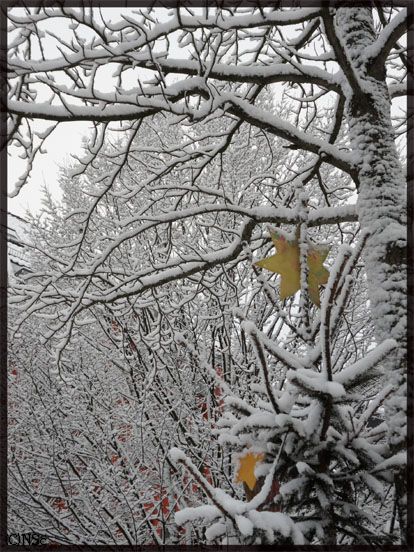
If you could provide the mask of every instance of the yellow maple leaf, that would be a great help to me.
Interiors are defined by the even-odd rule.
[[[282,300],[293,295],[301,288],[300,281],[300,252],[298,240],[289,241],[283,236],[277,233],[272,233],[271,237],[277,252],[276,254],[255,263],[258,266],[279,274],[281,278],[279,295]],[[327,283],[329,275],[329,271],[323,266],[323,262],[326,258],[331,248],[322,246],[309,245],[308,250],[308,285],[309,297],[316,306],[320,307],[319,286]]]
[[[246,483],[250,490],[253,490],[255,486],[257,480],[254,472],[256,464],[264,459],[264,453],[247,452],[243,457],[239,458],[239,466],[236,478],[236,482],[240,483],[242,482]]]

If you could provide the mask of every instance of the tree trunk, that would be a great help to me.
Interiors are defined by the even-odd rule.
[[[391,337],[397,341],[398,347],[384,365],[387,371],[387,379],[394,385],[396,392],[386,404],[386,419],[388,426],[388,441],[393,454],[406,449],[406,352],[407,348],[406,321],[407,308],[406,301],[406,195],[405,178],[395,145],[395,135],[391,124],[390,111],[391,103],[386,82],[385,69],[367,65],[366,58],[367,48],[375,41],[375,35],[371,8],[338,8],[335,19],[336,33],[346,47],[349,61],[357,78],[360,90],[349,89],[347,100],[347,114],[351,147],[360,160],[358,168],[359,182],[358,207],[360,227],[370,232],[364,259],[367,273],[369,298],[378,342]],[[405,472],[395,473],[396,494],[398,498],[398,509],[402,543],[406,543],[406,481]]]

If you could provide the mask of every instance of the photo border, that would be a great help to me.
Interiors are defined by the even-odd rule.
[[[193,552],[221,550],[230,552],[289,551],[327,552],[344,550],[362,552],[375,549],[387,551],[414,551],[414,505],[413,500],[414,478],[413,474],[414,450],[413,428],[414,408],[413,376],[414,346],[414,140],[414,76],[413,72],[414,56],[414,0],[387,1],[371,0],[273,0],[223,0],[216,2],[197,0],[176,1],[172,0],[22,0],[0,0],[0,55],[1,89],[0,109],[1,113],[0,136],[0,335],[0,357],[1,361],[0,382],[0,550],[7,552],[17,552],[31,550],[53,551],[60,550],[79,550],[103,552],[155,551],[176,552],[182,548],[186,552]],[[333,546],[317,545],[187,545],[78,545],[51,545],[27,546],[7,544],[7,211],[7,150],[6,146],[7,128],[6,118],[7,114],[7,9],[22,6],[34,7],[47,5],[56,6],[63,4],[67,7],[125,7],[129,8],[150,7],[160,7],[171,8],[179,5],[197,7],[211,6],[250,7],[259,5],[263,7],[316,7],[323,6],[336,7],[340,6],[365,7],[369,6],[404,7],[408,8],[408,57],[409,61],[407,105],[408,112],[407,123],[407,202],[408,226],[407,230],[408,244],[407,249],[408,271],[408,326],[407,330],[408,346],[408,403],[407,407],[408,437],[407,445],[408,459],[407,479],[408,487],[408,534],[407,545],[385,545],[376,547],[361,545],[337,545]]]

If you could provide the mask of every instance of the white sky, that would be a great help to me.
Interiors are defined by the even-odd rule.
[[[47,153],[37,155],[30,178],[21,190],[17,197],[8,198],[8,211],[24,217],[27,210],[37,213],[42,205],[42,190],[45,185],[50,189],[51,195],[57,199],[61,198],[61,191],[57,183],[60,167],[68,162],[71,154],[78,156],[82,155],[82,137],[88,134],[89,123],[60,123],[57,128],[46,141],[44,149]],[[12,155],[9,150],[8,171],[8,189],[10,193],[14,188],[14,184],[23,170],[24,164],[18,157],[14,151]],[[106,8],[102,10],[106,18],[114,22],[119,19],[119,15],[123,10],[115,8]],[[53,32],[64,39],[69,39],[72,34],[65,36],[67,30],[64,25],[58,28],[59,22],[55,19],[53,23]],[[46,36],[47,46],[51,58],[59,57],[60,53],[55,47],[56,42]],[[170,42],[170,53],[172,57],[182,57],[184,50],[178,47],[176,42],[173,38]],[[163,8],[154,8],[159,21],[167,20],[168,9]],[[100,86],[103,90],[106,77],[102,69]],[[133,84],[131,81],[131,87],[136,85],[136,72]],[[138,69],[142,74],[147,71]],[[179,76],[173,76],[173,78],[178,80]],[[195,13],[201,9],[193,9]],[[42,99],[39,94],[38,99]]]
[[[88,124],[78,123],[65,123],[60,125],[46,141],[45,145],[47,153],[39,155],[35,161],[33,170],[29,180],[22,189],[17,197],[9,198],[8,203],[8,210],[16,214],[24,217],[27,210],[34,212],[38,212],[41,206],[41,202],[42,188],[46,185],[51,191],[53,197],[60,198],[60,187],[56,184],[60,166],[65,165],[66,161],[70,159],[70,154],[80,155],[82,151],[81,147],[82,137],[87,131]],[[8,170],[9,189],[13,189],[15,180],[22,171],[22,164],[15,156],[9,157]]]
[[[17,197],[9,198],[8,210],[23,217],[28,209],[34,213],[39,212],[41,207],[42,189],[47,186],[54,198],[59,199],[61,195],[57,181],[60,168],[68,162],[71,154],[78,156],[82,155],[82,137],[87,134],[89,123],[60,123],[58,127],[46,141],[45,146],[47,153],[43,154],[38,154],[29,180],[22,189]],[[8,174],[9,192],[13,189],[16,180],[23,170],[23,163],[13,151],[13,155],[9,155]],[[184,50],[178,47],[176,41],[172,39],[169,52],[172,57],[183,57]],[[103,10],[105,16],[110,13],[111,18],[114,22],[119,16],[120,10],[112,8]],[[393,103],[395,112],[401,108],[405,109],[405,98],[398,98]],[[157,15],[161,21],[166,19],[167,9],[157,8]],[[48,45],[51,57],[57,57],[57,51],[49,40]],[[64,38],[65,29],[56,29],[56,20],[54,20],[54,32]],[[110,90],[110,74],[103,78],[102,71],[101,83],[107,82]],[[273,87],[276,99],[280,95],[281,85]],[[134,80],[131,86],[136,85],[136,72],[132,75]],[[178,74],[174,79],[179,79]]]

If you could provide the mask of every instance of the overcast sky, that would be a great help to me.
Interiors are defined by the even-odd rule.
[[[46,153],[37,157],[30,178],[17,197],[9,198],[8,210],[23,217],[28,209],[33,212],[38,212],[41,207],[42,188],[46,185],[49,189],[53,197],[61,198],[60,188],[57,182],[60,167],[65,166],[70,159],[71,153],[78,156],[82,154],[82,137],[88,134],[89,123],[76,122],[60,124],[45,143]],[[24,165],[18,156],[19,150],[9,151],[8,172],[9,191],[13,190],[16,180],[22,172]],[[112,68],[108,66],[101,71],[100,88],[111,87]],[[182,57],[186,50],[178,47],[176,40],[171,39],[169,53],[170,57]],[[103,10],[104,14],[113,21],[119,20],[120,9],[108,8]],[[405,98],[398,98],[392,103],[396,114],[402,107],[405,111]],[[167,20],[167,9],[157,7],[156,12],[160,21]],[[50,57],[55,58],[60,55],[52,42],[48,42]],[[57,22],[53,20],[53,31],[65,39],[65,29],[56,29]],[[276,103],[280,101],[281,85],[273,87]],[[132,87],[136,84],[136,72],[131,76],[134,80],[126,84]],[[175,80],[181,79],[179,75],[170,76]],[[146,70],[141,70],[144,82]]]

